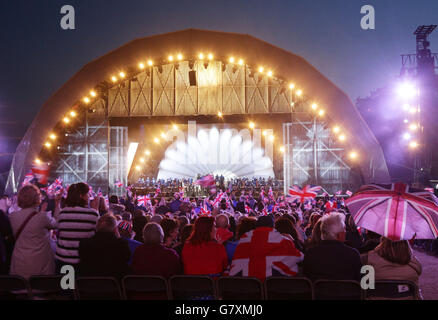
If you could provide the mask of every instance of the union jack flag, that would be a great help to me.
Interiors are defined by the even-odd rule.
[[[30,184],[31,184],[32,181],[35,177],[33,173],[32,172],[28,172],[25,176],[23,182],[22,181],[22,186],[24,186]]]
[[[261,227],[246,233],[241,237],[235,251],[229,272],[230,276],[236,276],[255,277],[262,280],[270,276],[278,276],[282,275],[293,276],[297,275],[298,271],[297,263],[303,260],[303,255],[300,251],[296,249],[292,240],[281,234],[272,228],[266,227]]]
[[[273,192],[272,187],[270,187],[268,192],[268,196],[272,199],[274,199],[274,195]]]
[[[48,181],[47,180],[49,173],[49,166],[47,163],[43,162],[39,163],[35,163],[32,168],[32,172],[37,179],[40,184],[46,185]]]
[[[264,207],[262,211],[262,215],[266,215],[264,216],[268,215],[268,211],[266,207]]]
[[[123,187],[123,183],[121,181],[117,180],[114,185],[119,188]]]
[[[62,184],[63,182],[61,178],[57,178],[47,189],[47,194],[51,196],[54,196],[62,192],[63,187]]]
[[[245,210],[248,214],[249,213],[253,211],[250,206],[249,207],[246,203],[245,205]]]
[[[336,190],[336,195],[341,195],[342,194],[342,190],[338,190],[337,192]]]
[[[194,183],[197,184],[203,187],[207,187],[215,185],[215,180],[213,176],[214,175],[209,174],[209,175],[204,176],[199,179]]]
[[[161,192],[161,190],[159,186],[158,189],[157,187],[154,195],[154,198],[157,198]]]
[[[151,205],[151,200],[148,196],[142,195],[144,196],[139,196],[137,197],[138,203],[139,206],[143,206],[146,207],[147,205]]]
[[[305,203],[307,204],[304,205],[304,209],[307,210],[311,210],[312,208],[313,207],[311,202],[309,201]]]
[[[305,203],[305,200],[310,200],[315,198],[317,194],[321,189],[321,187],[319,186],[312,186],[308,185],[306,186],[302,189],[298,186],[295,185],[290,188],[289,189],[289,200],[290,202],[297,201],[297,200],[301,203]]]
[[[349,197],[351,197],[353,193],[351,191],[347,190],[346,193]]]

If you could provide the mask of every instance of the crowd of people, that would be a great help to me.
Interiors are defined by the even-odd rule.
[[[368,230],[358,228],[342,199],[319,199],[308,205],[284,201],[276,208],[279,199],[258,194],[246,195],[242,192],[223,197],[216,203],[212,203],[217,196],[211,195],[210,199],[186,199],[177,193],[170,199],[157,196],[149,205],[139,204],[137,198],[128,195],[124,197],[110,196],[108,205],[103,197],[97,196],[90,200],[90,187],[84,183],[70,185],[65,199],[61,192],[52,199],[44,198],[39,188],[31,184],[22,187],[16,197],[16,206],[11,206],[10,199],[4,197],[0,201],[0,273],[18,275],[27,279],[33,275],[48,275],[59,274],[63,265],[73,265],[77,276],[110,276],[120,279],[127,274],[142,275],[158,275],[167,278],[177,274],[219,276],[245,276],[256,277],[262,280],[271,275],[304,276],[313,281],[320,279],[349,280],[360,281],[362,264],[374,266],[376,279],[409,280],[417,284],[422,271],[421,263],[415,258],[409,241],[393,241]]]

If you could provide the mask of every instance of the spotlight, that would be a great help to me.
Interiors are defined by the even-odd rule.
[[[254,129],[255,125],[253,122],[249,122],[249,127],[250,129]]]
[[[289,89],[292,89],[290,90],[294,89],[295,85],[292,83],[289,84]]]
[[[408,119],[404,119],[403,123],[404,122],[406,124],[409,122]]]
[[[158,144],[160,142],[158,138],[156,136],[154,139],[154,143]]]
[[[275,139],[274,135],[270,135],[270,137],[269,138],[272,143]]]
[[[230,63],[234,63],[235,62],[235,58],[234,57],[230,57],[229,60]]]
[[[204,57],[203,53],[200,53],[198,57],[199,57],[200,60],[203,60],[204,58]]]
[[[143,70],[145,67],[144,63],[139,63],[139,69]]]
[[[409,147],[413,149],[417,148],[418,147],[418,143],[415,141],[413,141],[409,143]]]
[[[141,163],[144,163],[145,161],[145,159],[143,158],[141,158],[139,159]]]
[[[301,96],[302,94],[302,90],[299,90],[296,92],[297,96]]]
[[[41,160],[38,158],[36,158],[34,162],[37,164],[41,164]]]
[[[67,125],[70,121],[71,120],[67,117],[64,117],[63,120]]]
[[[320,116],[324,116],[325,112],[324,110],[319,110],[318,115]]]
[[[178,126],[175,124],[173,124],[172,127],[174,130],[178,130]]]
[[[416,93],[416,89],[413,83],[405,82],[401,84],[400,84],[398,88],[398,93],[401,98],[406,99],[410,99],[414,97]]]
[[[140,171],[141,169],[142,168],[138,165],[135,167],[137,171]]]
[[[90,90],[90,94],[92,97],[96,97],[97,96],[96,92],[92,90],[91,92]]]
[[[71,117],[76,117],[77,113],[75,111],[71,111],[70,114]]]
[[[238,63],[239,65],[243,65],[244,63],[243,59],[239,59]]]
[[[49,137],[51,140],[55,140],[56,139],[56,135],[53,133],[52,132],[49,136]]]
[[[261,73],[263,73],[264,69],[264,67],[259,67],[258,71]]]
[[[316,110],[318,106],[317,107],[317,103],[316,105],[315,103],[311,105],[311,108],[314,110]]]
[[[335,133],[339,133],[340,132],[340,128],[337,126],[336,125],[333,129],[334,134]]]
[[[119,73],[119,75],[122,79],[125,78],[126,75],[123,71]]]
[[[280,152],[283,153],[285,152],[285,147],[283,146],[281,147],[280,148]]]
[[[272,77],[273,73],[271,70],[269,72],[268,70],[268,74],[267,72],[268,77]]]
[[[174,59],[174,58],[171,54],[168,58],[168,59],[171,63]]]
[[[418,126],[417,125],[413,123],[414,124],[409,125],[409,129],[412,131],[416,131],[418,128]]]
[[[403,134],[403,139],[406,140],[410,140],[411,138],[411,134],[407,132]]]
[[[149,156],[151,153],[149,150],[146,150],[145,153],[145,155]]]
[[[50,142],[46,142],[45,145],[46,148],[50,148],[51,147],[51,143]]]
[[[339,137],[339,140],[342,142],[346,140],[346,136],[343,134],[342,133]]]
[[[269,133],[265,130],[262,132],[263,136],[265,136]]]
[[[84,103],[88,104],[90,101],[91,100],[87,97],[86,97],[84,98],[83,99]]]
[[[209,53],[208,55],[208,59],[211,60],[213,60],[214,57],[212,53]]]
[[[182,54],[178,54],[177,57],[178,60],[182,60],[183,58]]]
[[[353,160],[357,159],[358,155],[357,152],[353,151],[349,153],[349,158]]]
[[[166,139],[166,134],[165,133],[161,133],[161,137],[164,139]]]
[[[222,112],[219,111],[218,113],[218,117],[222,118],[223,115]]]
[[[116,76],[112,76],[111,79],[111,80],[113,83],[117,82],[117,77]]]
[[[150,66],[153,66],[153,61],[152,60],[148,60],[147,64]]]

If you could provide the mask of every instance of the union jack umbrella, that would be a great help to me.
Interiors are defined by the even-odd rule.
[[[410,188],[407,184],[399,182],[389,185],[381,185],[375,184],[362,186],[353,196],[345,201],[346,204],[353,216],[356,225],[375,232],[383,236],[393,240],[411,240],[416,233],[416,239],[436,239],[438,235],[438,200],[434,195],[427,191]]]
[[[298,186],[295,185],[290,188],[289,189],[289,195],[288,197],[290,202],[293,202],[299,200],[300,204],[305,202],[305,200],[310,200],[315,198],[317,194],[321,189],[321,187],[319,186],[312,186],[308,185],[306,186],[302,189]]]

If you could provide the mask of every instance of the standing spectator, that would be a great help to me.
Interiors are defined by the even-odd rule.
[[[345,217],[342,213],[333,212],[321,218],[321,242],[316,246],[307,250],[303,266],[304,275],[313,281],[321,279],[338,280],[351,280],[360,281],[361,275],[360,270],[362,266],[361,260],[358,251],[344,244],[345,238],[345,225],[344,221]]]
[[[27,185],[22,187],[18,194],[18,206],[22,209],[12,213],[9,217],[13,232],[15,236],[15,245],[13,251],[10,269],[10,274],[22,276],[27,279],[33,275],[53,275],[55,272],[55,263],[54,254],[50,244],[50,230],[56,228],[56,221],[51,214],[45,211],[47,204],[44,204],[40,211],[39,207],[41,203],[41,194],[39,189],[33,185]]]
[[[128,263],[130,266],[132,263],[132,258],[135,251],[137,247],[141,245],[142,243],[132,238],[136,235],[135,234],[132,229],[132,225],[130,222],[121,220],[118,225],[118,230],[120,235],[122,239],[125,239],[128,243],[129,248],[131,253],[131,255],[130,259]]]
[[[152,222],[146,225],[143,231],[143,235],[144,243],[135,250],[132,265],[132,270],[134,274],[143,275],[156,275],[168,278],[173,275],[179,274],[182,272],[182,268],[179,256],[173,249],[167,248],[163,245],[164,234],[163,230],[159,224]]]
[[[200,275],[207,275],[216,276],[222,274],[228,266],[228,261],[226,251],[223,245],[219,244],[215,239],[216,229],[214,225],[215,221],[213,217],[201,216],[195,222],[192,234],[184,246],[182,253],[182,258],[185,274]]]
[[[134,234],[135,232],[134,240],[135,240],[139,242],[143,242],[143,229],[144,227],[148,222],[147,218],[143,215],[136,215],[133,219],[133,225],[132,223],[133,229]]]
[[[78,254],[79,243],[81,239],[91,238],[95,233],[96,225],[99,215],[96,209],[97,207],[99,198],[95,198],[91,204],[92,208],[88,208],[89,196],[89,186],[84,183],[78,183],[70,186],[68,190],[67,198],[65,202],[66,207],[61,210],[58,220],[58,235],[56,251],[57,267],[58,272],[63,265],[71,265],[75,268],[79,262],[79,252]]]
[[[112,214],[107,214],[100,217],[97,223],[95,235],[90,238],[81,240],[79,247],[79,255],[80,259],[79,266],[79,272],[80,276],[106,276],[120,278],[129,273],[129,268],[128,264],[131,254],[127,241],[119,237],[116,220]]]

